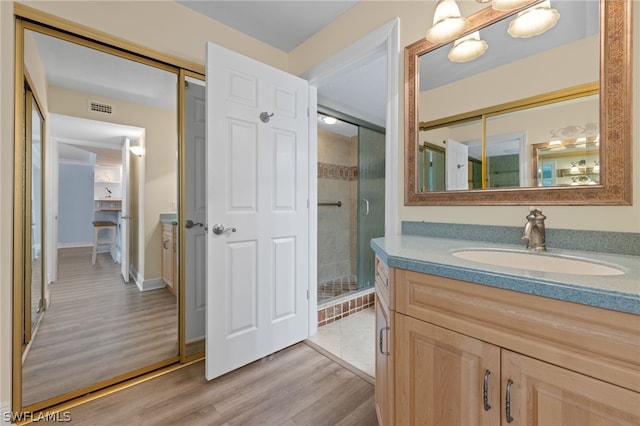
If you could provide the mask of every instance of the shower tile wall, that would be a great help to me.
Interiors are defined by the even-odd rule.
[[[355,238],[356,234],[356,214],[357,208],[355,191],[357,187],[357,137],[350,138],[321,129],[318,129],[318,203],[342,201],[342,207],[330,206],[318,206],[318,282],[321,283],[356,274]]]

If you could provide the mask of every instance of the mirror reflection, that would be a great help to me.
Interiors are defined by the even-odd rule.
[[[176,225],[178,169],[177,91],[178,79],[176,72],[147,65],[34,31],[24,30],[24,67],[44,101],[43,108],[48,127],[45,145],[50,167],[45,171],[44,180],[48,195],[42,207],[43,217],[37,215],[42,185],[38,186],[40,170],[34,167],[32,181],[33,218],[32,244],[24,244],[33,252],[32,279],[41,277],[35,268],[42,266],[38,236],[43,223],[54,224],[44,229],[47,252],[47,299],[41,319],[30,343],[23,352],[22,373],[22,405],[32,407],[62,395],[71,397],[120,380],[126,375],[171,363],[179,357],[177,281],[164,275],[165,262],[171,262],[172,271],[178,269],[176,253],[178,231]],[[164,223],[171,224],[174,239],[170,244],[163,240]],[[42,151],[34,141],[32,148],[34,163]],[[161,251],[165,246],[171,248],[167,260]]]
[[[30,342],[36,330],[43,311],[44,295],[43,265],[42,204],[43,195],[42,184],[43,157],[42,152],[42,138],[44,127],[44,119],[32,90],[28,83],[25,83],[25,141],[26,167],[31,189],[31,195],[27,202],[26,210],[30,211],[30,225],[26,233],[25,246],[28,250],[25,254],[27,275],[31,277],[31,286],[27,285],[23,293],[25,314],[23,330],[24,341],[25,345]]]
[[[561,139],[564,148],[584,140],[594,142],[591,147],[600,147],[598,86],[599,78],[600,27],[599,3],[595,1],[555,1],[550,4],[559,16],[557,23],[543,33],[525,37],[511,36],[517,14],[480,29],[478,33],[486,48],[478,57],[466,58],[462,62],[450,51],[459,49],[461,39],[447,44],[418,57],[419,91],[417,102],[419,129],[415,166],[418,192],[435,192],[449,190],[521,188],[571,185],[577,182],[558,177],[539,182],[537,169],[539,152],[532,147]],[[578,95],[571,95],[567,101],[565,91],[590,85],[590,90]],[[598,149],[592,149],[588,162],[599,162]],[[574,129],[571,134],[559,135],[562,130]],[[591,172],[590,182],[600,182]]]

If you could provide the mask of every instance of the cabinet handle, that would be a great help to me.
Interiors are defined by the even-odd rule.
[[[390,330],[390,327],[386,326],[384,327],[382,327],[379,332],[379,349],[381,354],[387,356],[388,356],[392,353],[383,350],[383,333],[386,331]]]
[[[490,374],[491,374],[490,370],[486,369],[484,374],[483,389],[483,394],[484,410],[488,412],[491,408],[491,406],[488,401],[488,379]]]
[[[511,415],[511,387],[513,383],[514,382],[510,379],[509,379],[506,386],[505,407],[506,415],[506,419],[507,423],[511,423],[514,419]]]
[[[163,244],[164,249],[168,249],[168,248],[167,244],[169,240],[165,240],[164,239]]]

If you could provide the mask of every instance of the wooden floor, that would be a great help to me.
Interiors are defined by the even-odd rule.
[[[140,292],[134,282],[125,284],[120,274],[120,264],[114,263],[108,253],[99,254],[95,265],[91,265],[91,248],[59,249],[58,281],[51,285],[51,306],[46,312],[23,366],[23,404],[27,405],[82,388],[169,358],[178,354],[177,328],[177,305],[175,296],[166,289],[162,289]]]
[[[377,425],[374,402],[374,386],[370,383],[304,344],[300,343],[207,383],[204,377],[204,361],[195,364],[76,407],[69,410],[72,425],[297,425],[311,426],[334,425]]]

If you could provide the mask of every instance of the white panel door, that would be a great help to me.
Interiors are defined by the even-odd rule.
[[[306,81],[210,43],[207,47],[207,156],[208,235],[206,377],[211,379],[300,341],[308,337],[309,311],[308,291],[309,287],[309,166],[309,87]],[[216,224],[225,230],[219,234],[214,234]]]
[[[206,211],[207,204],[206,195],[206,111],[204,83],[190,79],[185,88],[185,126],[186,148],[186,168],[185,173],[187,190],[185,196],[186,200],[185,215],[193,224],[185,225],[185,280],[186,340],[187,344],[205,338],[206,310],[206,272],[207,250]]]
[[[459,190],[468,189],[468,146],[451,139],[447,139],[446,144],[446,176],[447,190]]]

